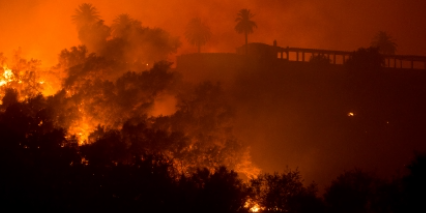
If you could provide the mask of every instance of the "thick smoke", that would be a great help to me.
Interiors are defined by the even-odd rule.
[[[25,102],[36,98],[38,107],[36,111],[47,111],[49,123],[40,117],[39,126],[48,125],[64,131],[67,141],[64,146],[80,145],[84,157],[83,161],[98,165],[116,163],[128,164],[134,161],[134,156],[153,155],[161,155],[170,160],[179,172],[191,172],[203,167],[211,170],[223,166],[236,170],[249,177],[255,175],[258,171],[251,163],[248,148],[233,133],[235,109],[230,103],[229,96],[218,83],[204,82],[194,84],[182,81],[181,75],[171,70],[171,63],[164,60],[179,47],[179,40],[162,29],[143,27],[141,22],[126,15],[121,15],[116,18],[111,26],[107,26],[99,16],[96,8],[90,4],[83,4],[78,7],[73,18],[82,45],[65,49],[60,52],[58,64],[49,71],[57,73],[62,86],[58,92],[51,96],[45,97],[41,95],[45,83],[40,83],[40,77],[36,78],[38,61],[19,59],[12,63],[14,72],[13,78],[5,79],[4,109],[16,102],[13,97]],[[160,106],[174,103],[172,109],[161,113]],[[1,59],[6,65],[6,58]]]
[[[104,21],[100,17],[97,10],[93,5],[85,3],[79,6],[74,15],[73,20],[77,28],[80,41],[87,48],[89,52],[97,54],[110,60],[119,61],[128,65],[127,68],[132,69],[140,69],[142,65],[148,66],[153,63],[167,58],[170,53],[174,53],[180,45],[178,38],[172,36],[167,32],[159,28],[151,28],[142,26],[141,22],[132,18],[126,14],[122,14],[115,18],[110,26],[105,25]],[[133,64],[133,68],[128,66]]]
[[[416,54],[425,55],[426,46],[423,41],[426,36],[424,27],[426,20],[422,10],[425,6],[423,1],[414,1],[407,3],[403,1],[375,1],[361,0],[348,3],[337,0],[326,0],[322,1],[308,0],[295,1],[279,0],[238,0],[226,2],[217,0],[202,1],[188,0],[181,1],[167,0],[160,1],[150,0],[143,1],[135,0],[112,1],[94,0],[90,1],[78,0],[73,0],[62,2],[51,0],[18,0],[14,1],[1,1],[0,6],[0,24],[2,28],[2,38],[0,42],[1,49],[8,55],[20,46],[24,49],[25,57],[42,59],[44,67],[55,64],[58,52],[64,47],[78,44],[78,33],[75,29],[70,17],[78,5],[85,3],[91,3],[98,8],[99,14],[108,26],[123,12],[136,19],[141,21],[144,26],[153,27],[160,27],[173,34],[183,38],[186,24],[194,17],[199,17],[206,21],[212,32],[212,37],[204,49],[210,52],[235,52],[235,48],[244,43],[244,37],[234,31],[235,20],[237,12],[243,8],[250,9],[259,28],[249,37],[249,41],[263,42],[270,44],[275,40],[282,46],[347,50],[351,51],[361,47],[367,47],[370,43],[373,36],[379,31],[384,31],[393,36],[398,44],[397,54]],[[195,52],[196,48],[192,46],[182,39],[182,46],[177,54]]]

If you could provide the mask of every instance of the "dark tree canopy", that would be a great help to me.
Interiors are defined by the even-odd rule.
[[[80,5],[79,5],[77,9],[76,8],[75,13],[72,17],[72,19],[77,26],[79,28],[80,28],[86,25],[91,25],[99,21],[100,19],[99,13],[95,7],[92,4],[88,3],[84,3]]]
[[[351,54],[349,59],[345,62],[345,65],[352,69],[362,72],[368,71],[379,71],[384,64],[384,58],[379,52],[378,48],[371,47],[369,48],[361,48]]]
[[[331,186],[327,188],[324,196],[326,204],[327,204],[331,212],[336,212],[334,213],[343,212],[352,213],[363,212],[367,212],[372,209],[370,209],[370,204],[373,199],[374,194],[376,189],[376,184],[374,179],[371,175],[360,170],[354,170],[345,172],[339,176],[332,182]]]
[[[306,187],[303,185],[300,173],[296,170],[282,173],[280,174],[276,173],[272,174],[266,173],[260,174],[258,177],[251,180],[251,185],[253,192],[251,199],[258,204],[262,212],[295,212],[293,213],[323,212],[324,208],[320,199],[316,195],[317,190],[315,184],[312,184]]]
[[[396,51],[397,45],[392,37],[385,32],[383,31],[379,31],[374,37],[371,44],[372,47],[378,48],[378,49],[381,54],[390,55],[394,55]]]
[[[245,38],[245,43],[247,46],[248,40],[248,34],[249,34],[253,33],[253,29],[258,27],[257,26],[256,24],[252,19],[254,15],[247,9],[243,9],[238,12],[237,17],[235,20],[237,23],[235,27],[235,31],[236,29],[237,33],[244,34]]]
[[[111,24],[112,36],[115,38],[122,38],[126,39],[126,40],[131,38],[131,36],[135,36],[142,31],[146,29],[142,27],[142,23],[139,21],[131,18],[128,14],[122,14],[113,20],[112,26]]]
[[[83,45],[85,45],[91,52],[95,52],[99,53],[102,48],[105,44],[106,41],[110,34],[110,28],[104,24],[104,21],[100,18],[98,10],[91,4],[87,3],[83,3],[76,9],[75,14],[71,17],[76,26],[78,31],[78,36]]]
[[[209,40],[211,36],[211,32],[209,26],[199,18],[194,18],[192,19],[191,19],[186,27],[185,36],[188,41],[193,45],[197,46],[198,50],[198,53],[202,52],[201,51],[201,46],[206,44],[208,40]]]
[[[425,195],[426,187],[426,153],[417,154],[413,161],[408,165],[409,174],[403,179],[404,189],[405,189],[404,194],[404,200],[403,207],[401,212],[424,212],[426,209],[424,202],[426,199],[426,193]]]

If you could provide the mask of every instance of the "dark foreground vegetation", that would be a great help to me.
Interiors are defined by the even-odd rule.
[[[126,136],[125,131],[105,133],[93,144],[78,147],[71,144],[64,144],[67,140],[63,131],[46,127],[39,128],[39,119],[43,112],[33,118],[24,111],[36,108],[37,98],[26,103],[11,104],[0,116],[0,135],[2,142],[0,152],[0,191],[2,207],[20,211],[25,209],[64,212],[99,212],[104,211],[137,212],[247,212],[249,208],[244,208],[248,200],[251,205],[259,204],[265,212],[419,212],[424,207],[426,184],[426,155],[417,155],[407,168],[409,172],[403,176],[387,180],[380,179],[371,174],[356,169],[344,172],[331,183],[322,198],[317,193],[315,185],[304,186],[298,171],[270,174],[264,173],[247,183],[243,183],[236,173],[223,167],[217,168],[213,171],[201,168],[191,173],[179,173],[166,157],[156,154],[148,153],[130,154],[132,159],[125,162],[116,162],[117,155],[121,149],[117,141]]]
[[[418,154],[407,167],[407,172],[399,176],[386,179],[381,179],[370,173],[355,169],[343,172],[327,187],[323,195],[319,195],[315,184],[305,185],[298,171],[289,170],[282,173],[262,173],[257,177],[245,182],[240,179],[237,173],[224,167],[190,169],[182,170],[170,156],[164,153],[182,148],[177,147],[184,138],[178,134],[170,134],[151,127],[149,123],[157,123],[146,118],[139,118],[135,121],[129,120],[119,129],[106,130],[101,126],[89,136],[90,144],[78,146],[74,138],[66,136],[67,132],[55,124],[59,115],[65,113],[59,109],[61,92],[53,97],[34,96],[24,101],[18,101],[18,93],[12,88],[5,91],[0,118],[0,136],[1,140],[0,153],[0,196],[2,207],[20,211],[25,209],[64,212],[99,212],[104,211],[137,212],[248,212],[253,207],[259,207],[258,212],[328,212],[333,213],[350,212],[421,212],[425,210],[424,206],[426,185],[426,155]],[[365,81],[353,75],[353,81]],[[175,157],[182,152],[175,152]]]

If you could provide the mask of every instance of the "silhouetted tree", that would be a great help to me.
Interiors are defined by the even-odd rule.
[[[19,93],[15,89],[11,88],[5,88],[4,92],[5,94],[3,98],[2,97],[2,101],[1,108],[5,110],[6,110],[9,105],[13,105],[18,103]]]
[[[62,81],[66,78],[72,73],[69,72],[75,68],[72,68],[72,67],[80,65],[84,63],[86,59],[86,58],[89,54],[88,53],[87,47],[83,45],[79,45],[81,46],[74,46],[69,49],[63,49],[60,53],[58,58],[58,62],[54,68],[53,66],[53,70],[57,73],[59,79]]]
[[[262,208],[262,212],[289,212],[293,213],[322,212],[324,209],[321,200],[316,195],[317,187],[313,184],[307,187],[303,186],[299,171],[289,171],[289,172],[280,174],[276,173],[272,174],[265,173],[261,174],[256,178],[251,180],[251,186],[253,191],[252,200],[257,203]]]
[[[396,51],[397,45],[392,37],[387,34],[386,32],[380,31],[374,36],[374,37],[371,44],[372,47],[378,48],[378,50],[381,54],[390,55],[394,55]]]
[[[136,33],[141,33],[144,29],[141,22],[137,20],[133,19],[127,14],[122,14],[113,20],[112,26],[111,24],[112,35],[113,37],[118,38],[128,39],[132,36],[136,36],[138,34]]]
[[[89,50],[93,52],[100,53],[102,52],[105,45],[108,37],[110,36],[110,29],[109,27],[105,25],[103,20],[99,20],[99,21],[91,25],[87,25],[79,29],[79,38],[82,43],[87,46]]]
[[[80,5],[79,5],[77,9],[76,8],[75,13],[72,17],[72,19],[77,26],[79,28],[85,25],[91,25],[99,21],[100,20],[99,13],[95,7],[92,4],[88,3],[84,3]]]
[[[105,44],[107,38],[110,34],[110,28],[104,24],[104,21],[100,19],[99,14],[96,8],[91,4],[83,3],[76,9],[75,13],[72,17],[73,22],[76,24],[80,41],[86,46],[87,46],[90,51],[99,53]]]
[[[250,10],[246,9],[243,9],[238,12],[236,20],[235,20],[237,23],[235,27],[235,29],[238,33],[243,34],[244,34],[245,38],[245,43],[246,47],[248,43],[248,34],[253,33],[253,28],[256,28],[257,26],[255,22],[251,20],[253,18],[253,14],[251,14]]]
[[[239,179],[237,173],[228,170],[224,167],[219,167],[213,172],[205,168],[200,168],[188,177],[183,177],[179,182],[182,198],[180,202],[188,204],[184,208],[184,212],[209,212],[213,213],[220,212],[228,213],[235,212],[242,210],[249,191],[245,184]]]
[[[422,153],[416,155],[414,160],[408,165],[409,172],[410,172],[407,176],[403,178],[404,194],[404,205],[402,209],[401,207],[401,212],[425,212],[426,210],[424,203],[426,199],[426,153]]]
[[[378,184],[377,180],[371,175],[367,173],[357,169],[351,171],[347,171],[337,177],[327,189],[324,195],[325,202],[330,212],[335,213],[351,213],[368,212],[372,210],[371,206],[375,199]]]
[[[207,24],[203,22],[200,18],[194,18],[192,19],[191,19],[186,27],[185,36],[188,41],[193,45],[197,46],[199,54],[201,51],[201,46],[205,44],[210,38],[211,37],[211,33],[210,29],[207,25]]]
[[[369,48],[361,48],[351,54],[349,58],[345,63],[346,66],[359,72],[364,72],[379,71],[384,64],[384,58],[379,52],[378,48],[371,47]]]
[[[191,91],[183,91],[177,95],[178,102],[177,104],[178,110],[174,115],[170,116],[170,124],[172,129],[178,132],[186,132],[192,147],[190,153],[186,159],[186,163],[193,169],[199,167],[205,167],[211,169],[224,165],[232,170],[236,162],[239,162],[240,152],[242,145],[235,137],[231,131],[234,114],[234,109],[230,104],[228,98],[220,84],[214,84],[210,82],[203,82],[194,87],[188,88]]]
[[[370,206],[373,212],[382,213],[388,213],[407,212],[407,211],[403,204],[404,197],[403,196],[403,189],[402,178],[398,177],[393,179],[390,181],[381,181],[378,185],[374,199]]]
[[[351,107],[360,105],[369,103],[368,109],[375,101],[384,96],[380,96],[379,93],[382,89],[381,87],[383,83],[384,79],[384,74],[383,70],[384,60],[383,56],[379,53],[377,48],[370,47],[369,49],[361,48],[358,50],[353,52],[348,59],[345,64],[347,77],[346,81],[347,81],[345,88],[348,89],[346,97],[347,98],[347,102]]]

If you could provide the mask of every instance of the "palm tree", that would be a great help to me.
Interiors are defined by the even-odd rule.
[[[106,42],[106,41],[110,34],[110,28],[103,23],[105,22],[101,19],[97,10],[92,4],[84,3],[79,5],[75,12],[75,13],[72,17],[73,22],[76,24],[78,32],[78,37],[82,44],[86,46],[90,52],[100,53]]]
[[[185,35],[186,39],[193,45],[197,46],[198,50],[199,54],[201,50],[201,46],[205,44],[210,38],[211,37],[211,33],[210,28],[205,24],[207,23],[202,22],[200,18],[194,18],[192,19],[191,19],[186,28]]]
[[[371,44],[372,47],[378,48],[378,49],[381,54],[390,55],[391,55],[395,54],[397,45],[396,44],[391,36],[389,36],[386,32],[382,31],[379,31],[375,36]]]
[[[235,29],[237,32],[241,34],[244,33],[245,37],[245,43],[247,47],[248,41],[248,34],[253,33],[253,28],[257,28],[257,26],[255,22],[250,19],[255,15],[251,14],[250,10],[246,9],[241,9],[243,10],[240,10],[235,21],[237,22]]]
[[[75,13],[72,17],[73,22],[77,25],[78,28],[82,28],[84,26],[91,25],[99,21],[100,20],[98,11],[97,10],[92,4],[86,3],[84,3],[80,5],[79,6],[75,11]]]
[[[127,38],[131,35],[135,33],[141,33],[143,30],[142,23],[139,21],[130,17],[128,14],[122,14],[117,17],[117,18],[113,20],[111,27],[112,32],[112,36],[116,38],[119,37],[123,38]]]

